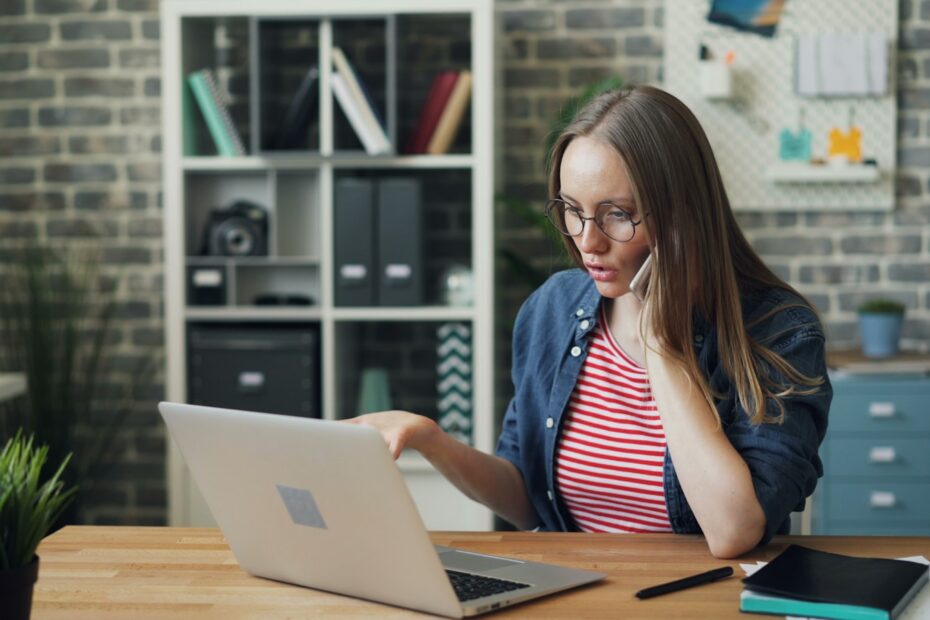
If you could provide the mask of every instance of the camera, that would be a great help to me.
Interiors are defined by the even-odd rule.
[[[205,226],[202,242],[201,254],[213,256],[263,256],[268,254],[268,218],[267,211],[259,205],[243,200],[239,200],[225,207],[211,209]]]

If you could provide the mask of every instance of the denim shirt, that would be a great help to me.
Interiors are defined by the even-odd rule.
[[[798,300],[785,290],[772,289],[742,295],[744,325],[750,325],[750,336],[769,347],[803,375],[823,378],[824,382],[814,394],[783,399],[785,414],[783,423],[752,424],[737,398],[736,387],[726,376],[718,352],[715,328],[695,313],[693,343],[699,366],[713,391],[723,397],[715,402],[725,434],[749,467],[757,498],[767,518],[763,544],[777,533],[787,533],[792,510],[801,510],[823,472],[818,448],[825,435],[832,390],[827,376],[824,335],[815,314],[803,306],[785,307],[754,325],[752,321],[776,308]],[[589,336],[597,322],[602,299],[591,277],[579,269],[558,272],[527,299],[520,311],[514,328],[512,374],[515,392],[505,415],[496,454],[512,462],[522,474],[542,531],[568,531],[577,529],[558,493],[555,478],[555,455],[564,412],[589,349]],[[702,532],[679,483],[671,457],[666,451],[664,466],[664,492],[672,530],[678,533]],[[768,414],[778,415],[774,402],[769,402]],[[774,375],[780,383],[785,381],[780,374]]]

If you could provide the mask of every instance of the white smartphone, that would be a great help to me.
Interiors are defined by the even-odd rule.
[[[631,291],[640,301],[644,300],[648,287],[652,272],[652,254],[650,253],[631,281],[629,287]]]

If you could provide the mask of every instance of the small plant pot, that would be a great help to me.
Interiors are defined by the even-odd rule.
[[[865,356],[871,358],[887,358],[897,354],[901,329],[904,315],[887,313],[859,313],[859,324],[862,346],[862,351]]]
[[[0,598],[3,608],[3,618],[9,620],[26,620],[30,617],[34,585],[37,580],[39,565],[39,559],[36,555],[34,559],[30,564],[24,566],[6,570],[0,570]]]

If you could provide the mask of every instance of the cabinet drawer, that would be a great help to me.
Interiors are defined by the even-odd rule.
[[[867,438],[838,438],[828,439],[825,445],[825,474],[831,478],[850,476],[889,477],[898,476],[911,477],[930,476],[930,437],[908,439],[900,438],[885,438],[878,435],[874,435]]]
[[[829,522],[823,529],[815,529],[814,534],[833,535],[854,535],[859,536],[863,535],[882,536],[930,536],[930,521],[918,522],[908,522],[880,523],[875,521],[867,522],[860,522],[841,520]]]
[[[840,482],[832,480],[824,487],[825,519],[828,524],[838,520],[882,523],[915,522],[930,524],[930,486],[926,483],[890,483],[879,480],[864,482]]]
[[[858,431],[873,432],[896,431],[903,432],[930,431],[930,392],[915,393],[911,390],[903,390],[898,392],[884,391],[870,391],[864,394],[859,390],[851,391],[844,385],[836,390],[829,417],[829,431]]]

